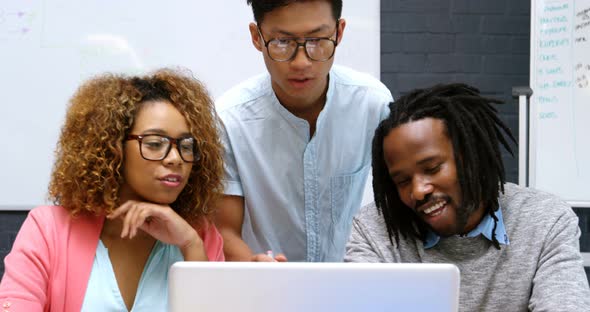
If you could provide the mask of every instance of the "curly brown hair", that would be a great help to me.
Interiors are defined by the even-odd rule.
[[[49,187],[49,199],[67,209],[74,215],[85,212],[99,215],[112,212],[119,204],[119,190],[124,181],[122,173],[124,139],[132,128],[135,118],[143,103],[160,100],[169,102],[182,113],[188,124],[190,133],[198,142],[200,158],[193,166],[187,184],[171,207],[186,220],[195,221],[202,217],[208,217],[212,215],[214,203],[222,190],[222,176],[223,172],[222,147],[218,134],[219,119],[215,111],[214,105],[204,86],[188,72],[169,69],[163,69],[142,77],[132,77],[120,75],[106,74],[89,80],[80,87],[71,99],[56,150],[56,158]]]

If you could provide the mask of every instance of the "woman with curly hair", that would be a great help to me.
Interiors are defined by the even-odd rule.
[[[0,286],[0,304],[5,310],[26,311],[156,311],[167,310],[167,271],[175,261],[224,261],[222,239],[211,220],[213,203],[221,191],[223,169],[221,144],[217,132],[218,119],[212,101],[201,84],[189,75],[171,70],[160,70],[149,76],[133,77],[106,75],[92,79],[81,86],[71,100],[58,144],[55,162],[49,188],[49,197],[57,205],[38,207],[31,211],[21,228],[10,253],[5,259],[5,273]]]

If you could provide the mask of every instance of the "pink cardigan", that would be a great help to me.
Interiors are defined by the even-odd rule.
[[[59,206],[41,206],[30,211],[17,236],[11,251],[5,258],[5,273],[0,284],[0,307],[7,311],[80,311],[85,294],[104,218],[84,215],[72,218],[67,210]],[[224,261],[222,238],[213,224],[208,224],[207,228],[199,233],[203,240],[208,258],[213,261]]]

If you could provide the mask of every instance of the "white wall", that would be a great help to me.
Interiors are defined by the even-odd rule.
[[[248,25],[253,18],[246,1],[203,1],[188,0],[150,1],[130,0],[125,1],[105,0],[3,0],[0,4],[0,82],[2,98],[0,106],[0,132],[3,136],[0,157],[0,209],[11,210],[29,209],[44,202],[53,159],[53,154],[68,99],[84,79],[105,71],[135,73],[140,73],[164,66],[180,66],[189,68],[206,84],[214,97],[243,79],[265,70],[261,55],[251,46]],[[364,1],[344,1],[343,17],[347,19],[346,31],[335,61],[380,77],[380,55],[379,0]]]

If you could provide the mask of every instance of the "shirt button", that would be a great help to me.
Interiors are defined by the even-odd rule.
[[[8,302],[4,302],[3,304],[3,308],[9,308],[11,305],[11,303],[7,301]]]

